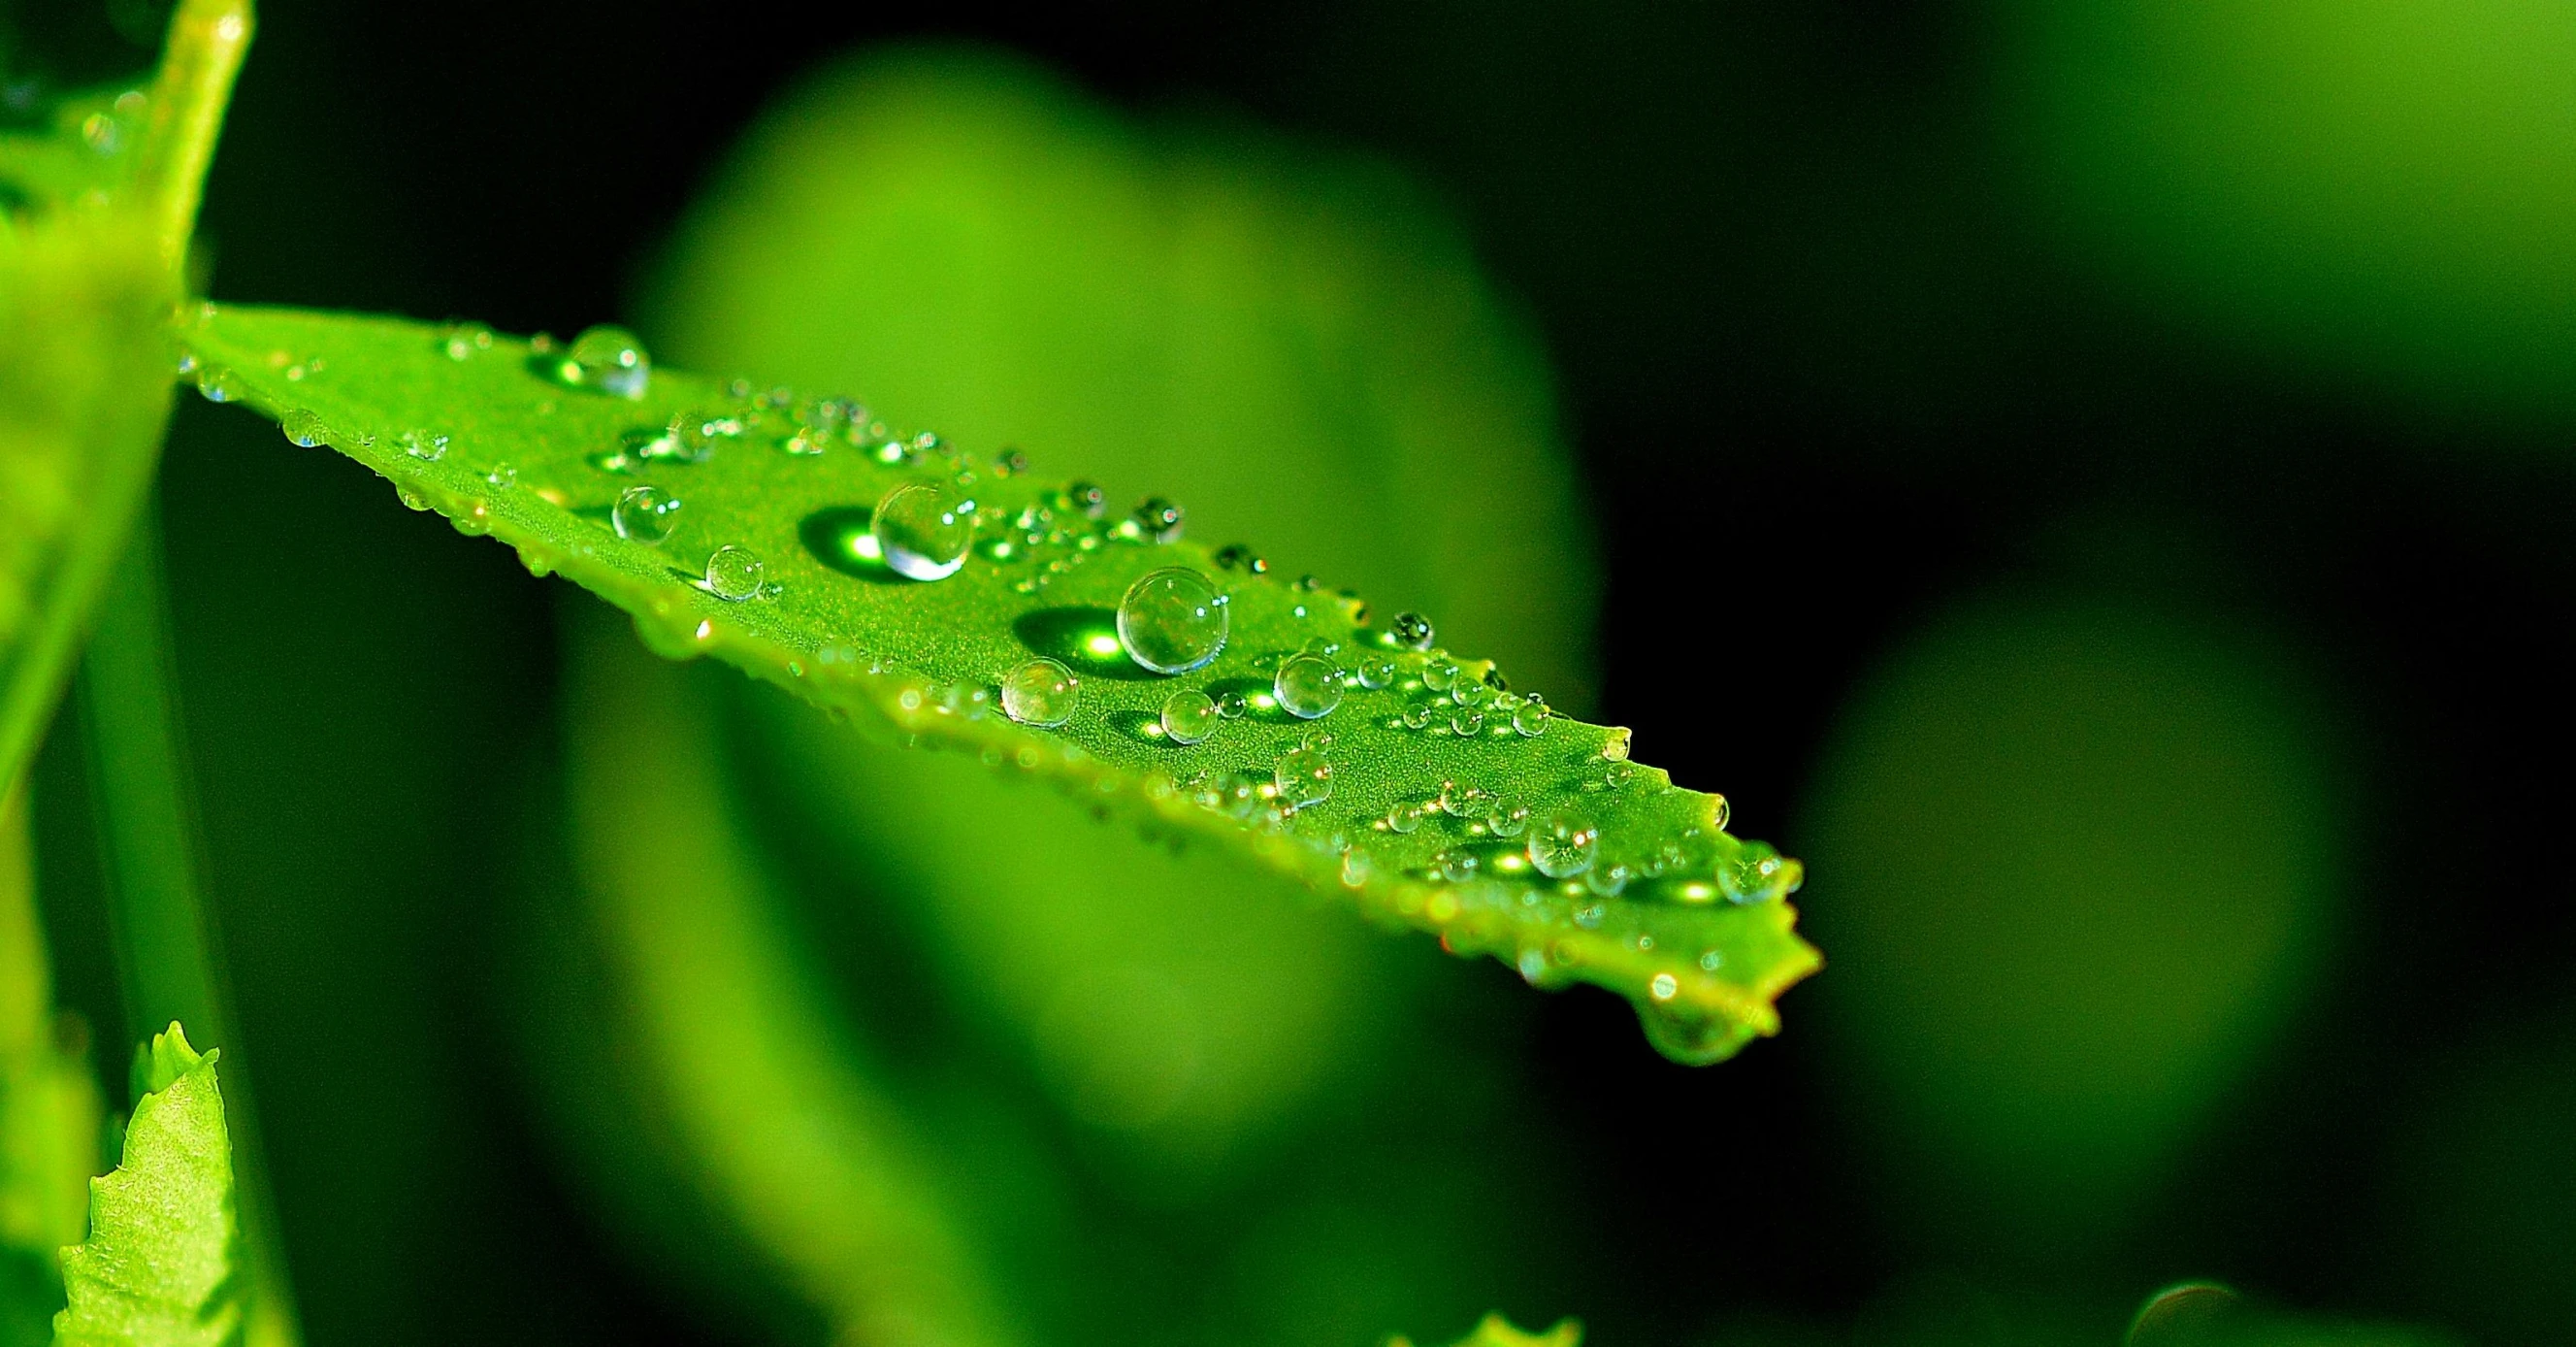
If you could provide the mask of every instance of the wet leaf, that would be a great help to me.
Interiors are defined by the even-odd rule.
[[[1453,953],[1493,953],[1542,986],[1592,982],[1630,997],[1659,1047],[1681,1061],[1713,1062],[1779,1025],[1773,999],[1818,962],[1792,929],[1797,864],[1723,832],[1723,801],[1627,761],[1627,732],[1523,710],[1489,663],[1409,648],[1396,614],[1370,612],[1362,597],[1232,569],[1148,510],[1091,512],[1079,490],[907,428],[844,415],[845,405],[607,361],[608,345],[521,342],[482,330],[291,310],[206,306],[181,325],[206,379],[281,422],[290,438],[334,447],[388,477],[404,500],[516,547],[533,572],[560,573],[629,612],[647,645],[673,658],[713,655],[894,737],[981,754],[1164,832],[1215,837],[1388,923],[1436,933]],[[1163,568],[1180,568],[1222,593],[1227,634],[1213,659],[1175,675],[1151,674],[1127,653],[1145,634],[1117,619],[1131,585]],[[1034,658],[1057,660],[1078,682],[1065,723],[1048,729],[1014,722],[1000,705],[1006,679]],[[1246,704],[1198,745],[1177,744],[1159,722],[1168,699],[1184,688]],[[938,508],[913,518],[904,487],[941,491],[953,525],[971,525],[974,544],[949,578],[909,579],[951,559]],[[1281,678],[1329,671],[1311,690],[1339,704],[1311,721],[1288,714],[1273,695]],[[1562,824],[1553,880],[1531,866],[1551,818]],[[1615,895],[1590,887],[1618,866],[1632,875]]]

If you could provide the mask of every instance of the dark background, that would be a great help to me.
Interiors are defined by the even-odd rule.
[[[1199,106],[1387,156],[1454,203],[1498,285],[1530,306],[1544,335],[1606,551],[1603,718],[1640,727],[1639,755],[1731,796],[1741,831],[1787,842],[1833,713],[1887,647],[1947,594],[2016,576],[2228,614],[2278,634],[2316,669],[2353,742],[2352,930],[2333,973],[2260,1077],[2076,1298],[2110,1339],[2128,1303],[2168,1278],[2213,1271],[2289,1305],[2434,1321],[2499,1342],[2548,1340],[2524,1310],[2400,1268],[2442,1233],[2417,1230],[2389,1186],[2396,1102],[2437,1087],[2462,1045],[2547,1039],[2570,1003],[2571,491],[2565,444],[2544,425],[2375,402],[2335,372],[2249,356],[2037,238],[1995,158],[1989,8],[1967,3],[1109,6],[1030,17],[1009,6],[855,7],[828,21],[773,3],[335,5],[269,2],[204,213],[215,297],[483,319],[504,330],[569,332],[624,311],[634,274],[747,119],[818,54],[890,39],[967,39],[1021,50],[1122,106]],[[208,859],[253,1040],[270,1059],[271,1137],[314,1341],[365,1340],[391,1315],[428,1314],[424,1341],[519,1335],[698,1341],[669,1292],[625,1268],[539,1160],[478,986],[495,886],[449,839],[507,830],[511,800],[490,779],[546,734],[554,603],[497,549],[455,547],[435,519],[385,510],[374,483],[192,400],[181,412],[162,495]],[[1989,1288],[2020,1275],[1966,1247],[1925,1253],[1881,1218],[1789,996],[1790,1033],[1715,1071],[1660,1062],[1610,997],[1545,997],[1530,1050],[1553,1128],[1582,1139],[1577,1184],[1621,1253],[1585,1309],[1602,1343],[1667,1341],[1768,1315],[1868,1337],[1894,1286],[1970,1266]],[[86,5],[21,8],[22,59],[76,82],[148,59]],[[114,1041],[102,954],[66,936],[66,985]],[[368,910],[319,918],[278,895],[322,879],[375,895]],[[48,873],[79,868],[72,823],[50,810]],[[388,1184],[335,1185],[330,1174],[408,1165]],[[2567,1149],[2568,1114],[2534,1123]],[[77,777],[56,736],[50,779]]]

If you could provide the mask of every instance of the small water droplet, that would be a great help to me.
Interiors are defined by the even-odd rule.
[[[974,516],[969,502],[964,501],[946,484],[916,481],[898,484],[879,501],[870,525],[885,564],[900,574],[919,581],[937,581],[956,573],[964,564],[974,535]]]
[[[1434,628],[1430,620],[1419,612],[1405,611],[1396,614],[1389,624],[1388,636],[1399,647],[1415,651],[1428,650],[1434,639]]]
[[[1427,701],[1408,705],[1401,713],[1402,722],[1408,729],[1419,730],[1427,728],[1432,722],[1435,712],[1433,705]]]
[[[517,471],[514,465],[506,461],[502,461],[495,464],[484,473],[484,481],[494,489],[505,490],[514,488],[517,483]]]
[[[1609,737],[1601,752],[1601,756],[1608,761],[1627,761],[1631,755],[1632,731],[1624,726],[1611,729]]]
[[[1474,878],[1480,867],[1480,858],[1473,852],[1463,848],[1449,848],[1435,857],[1433,865],[1440,877],[1453,884],[1464,883]]]
[[[1715,948],[1705,950],[1698,956],[1697,965],[1703,972],[1714,972],[1723,966],[1723,956],[1721,951]]]
[[[638,456],[646,459],[685,464],[700,464],[711,460],[720,444],[741,436],[744,426],[740,418],[718,412],[692,411],[673,416],[660,434],[649,436],[636,446]]]
[[[1488,792],[1480,788],[1464,786],[1453,780],[1444,782],[1440,794],[1433,803],[1444,813],[1452,817],[1464,819],[1481,813],[1491,798]]]
[[[707,591],[724,600],[737,602],[758,597],[762,592],[765,575],[765,562],[748,548],[735,544],[726,544],[716,549],[707,560],[704,575],[704,585]]]
[[[1511,726],[1515,733],[1522,737],[1534,738],[1544,734],[1551,712],[1542,699],[1533,694],[1525,699],[1511,713]]]
[[[1621,789],[1634,779],[1636,771],[1633,765],[1624,761],[1616,761],[1604,769],[1602,777],[1605,786],[1612,790]]]
[[[1593,867],[1598,848],[1598,834],[1591,823],[1567,810],[1555,810],[1532,824],[1525,848],[1531,863],[1543,875],[1552,879],[1574,878]]]
[[[1071,719],[1079,694],[1079,680],[1068,666],[1052,658],[1034,657],[1019,664],[1002,679],[999,696],[1005,715],[1020,723],[1047,729],[1062,726]]]
[[[1487,830],[1491,835],[1502,838],[1520,837],[1528,827],[1531,812],[1527,806],[1497,799],[1490,807],[1484,820]]]
[[[1145,536],[1157,543],[1172,543],[1182,536],[1184,525],[1184,510],[1178,505],[1162,497],[1149,497],[1138,504],[1134,512],[1134,521]]]
[[[1460,737],[1472,737],[1481,733],[1485,723],[1485,715],[1481,710],[1462,706],[1454,709],[1448,719],[1452,733]]]
[[[111,155],[117,152],[123,141],[123,128],[119,121],[108,113],[92,113],[83,120],[80,129],[83,141],[93,151],[102,155]]]
[[[1731,806],[1726,797],[1721,794],[1711,795],[1712,828],[1722,831],[1727,827],[1731,813]]]
[[[655,486],[640,484],[628,488],[619,496],[612,509],[612,525],[621,538],[647,545],[659,545],[671,535],[681,503],[677,498]]]
[[[1422,681],[1426,689],[1438,693],[1447,693],[1454,689],[1460,674],[1458,667],[1446,659],[1435,656],[1423,668]]]
[[[1571,917],[1577,926],[1583,929],[1595,929],[1601,924],[1606,914],[1606,909],[1603,904],[1596,902],[1577,908]]]
[[[1783,857],[1770,845],[1755,840],[1741,843],[1735,856],[1718,865],[1719,887],[1729,900],[1740,905],[1750,905],[1778,899],[1795,890],[1802,878],[1802,868],[1797,861]]]
[[[491,329],[480,324],[463,323],[451,325],[442,330],[439,347],[451,361],[464,362],[493,348],[495,337]]]
[[[413,511],[424,512],[431,508],[423,496],[409,487],[397,485],[398,498],[402,504]]]
[[[1333,786],[1333,769],[1324,750],[1301,744],[1281,755],[1274,765],[1273,782],[1280,805],[1293,812],[1320,804],[1331,797]]]
[[[1634,877],[1633,869],[1624,864],[1613,863],[1606,865],[1597,865],[1582,874],[1582,881],[1587,891],[1602,897],[1615,897],[1623,892]]]
[[[1096,484],[1085,481],[1077,481],[1068,485],[1058,497],[1059,507],[1075,511],[1089,518],[1098,519],[1106,515],[1107,497],[1105,490]]]
[[[1300,737],[1299,742],[1302,746],[1320,751],[1329,750],[1336,741],[1332,733],[1320,727],[1314,727],[1306,730]]]
[[[1266,573],[1269,568],[1268,562],[1245,544],[1233,544],[1219,549],[1212,558],[1219,567],[1257,575]]]
[[[1339,873],[1340,881],[1346,886],[1354,889],[1364,887],[1375,872],[1375,864],[1367,851],[1357,847],[1352,847],[1342,852]]]
[[[1338,707],[1344,695],[1339,669],[1331,660],[1317,654],[1299,654],[1282,661],[1274,676],[1273,686],[1274,696],[1282,709],[1301,719],[1315,719],[1328,714]]]
[[[1670,973],[1657,973],[1651,980],[1649,990],[1654,1000],[1661,1001],[1671,1000],[1677,995],[1679,988],[1678,980]]]
[[[215,365],[206,365],[196,373],[196,388],[208,402],[225,403],[239,399],[247,389],[240,378],[227,368]]]
[[[1473,675],[1458,671],[1448,691],[1450,699],[1456,706],[1481,708],[1490,698],[1490,690]]]
[[[641,400],[650,382],[650,359],[639,340],[630,331],[611,325],[591,326],[576,337],[557,368],[558,379],[568,385],[590,387],[631,400]]]
[[[1396,678],[1396,669],[1393,662],[1381,656],[1363,655],[1357,662],[1354,672],[1361,686],[1373,690],[1387,688]]]
[[[1175,691],[1165,701],[1160,712],[1160,724],[1165,734],[1172,742],[1186,746],[1199,744],[1213,735],[1222,718],[1216,701],[1199,689],[1183,688]]]
[[[1248,700],[1243,694],[1237,691],[1228,690],[1216,695],[1215,704],[1220,716],[1226,719],[1239,719],[1249,714],[1250,706]]]
[[[287,412],[281,419],[281,429],[286,439],[300,447],[315,447],[325,444],[329,430],[320,415],[308,409],[295,409]]]
[[[1229,606],[1224,595],[1202,574],[1186,567],[1168,567],[1149,572],[1130,585],[1116,610],[1116,625],[1121,644],[1135,664],[1159,674],[1176,674],[1205,666],[1222,651],[1230,629]]]
[[[449,444],[449,436],[425,429],[413,429],[402,432],[397,438],[397,444],[407,456],[424,461],[436,461],[443,457]]]
[[[1399,803],[1391,807],[1384,820],[1389,831],[1401,835],[1410,834],[1418,830],[1424,818],[1424,811],[1419,805]]]

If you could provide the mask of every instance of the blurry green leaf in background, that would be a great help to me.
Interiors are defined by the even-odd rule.
[[[2121,600],[2000,591],[1943,611],[1898,651],[1851,703],[1823,760],[1802,837],[1835,885],[1823,912],[1836,974],[1821,984],[1854,1124],[1876,1147],[1900,1224],[1921,1248],[1952,1264],[2006,1274],[2062,1269],[2109,1248],[2265,1055],[2316,979],[2343,890],[2341,804],[2316,693],[2286,659],[2244,633]]]
[[[1431,612],[1447,645],[1492,652],[1516,682],[1569,708],[1588,702],[1594,569],[1540,354],[1435,208],[1390,171],[1226,128],[1186,123],[1139,131],[1038,72],[988,54],[914,50],[834,66],[783,100],[683,228],[648,304],[648,337],[672,362],[856,395],[981,453],[1023,449],[1042,471],[1104,481],[1120,507],[1149,486],[1181,500],[1193,538],[1251,543],[1275,569],[1357,584],[1377,607]],[[919,1175],[1005,1302],[978,1312],[1049,1341],[1362,1341],[1401,1326],[1467,1320],[1491,1307],[1552,1315],[1545,1202],[1516,1192],[1547,1172],[1547,1157],[1518,1147],[1494,1066],[1508,1014],[1453,1042],[1424,987],[1510,989],[1490,966],[1463,977],[1423,942],[1390,943],[1282,882],[1208,850],[1171,848],[968,759],[877,746],[762,687],[734,687],[730,810],[773,875],[764,959],[803,945],[840,988],[765,1029],[851,1041],[816,1098],[875,1093],[939,1141]],[[699,1202],[758,1264],[798,1261],[767,1200],[741,1187]],[[592,1168],[607,1189],[743,1172],[705,1128],[656,1166]],[[832,1163],[883,1180],[895,1171],[860,1128]],[[736,1053],[690,1054],[717,1074],[690,1087],[720,1098],[725,1069],[755,1072],[747,1039]],[[616,814],[576,822],[576,854],[615,855]]]
[[[2175,304],[2229,342],[2356,376],[2354,389],[2382,380],[2447,408],[2567,423],[2576,413],[2576,250],[2576,107],[2566,77],[2576,58],[2576,8],[2543,0],[2230,0],[2180,6],[2140,0],[2021,0],[2001,52],[2004,99],[2040,205],[2087,256],[2131,286]]]

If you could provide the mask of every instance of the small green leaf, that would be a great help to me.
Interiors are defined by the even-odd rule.
[[[1723,833],[1724,802],[1627,762],[1628,732],[1527,713],[1520,734],[1490,663],[1457,660],[1460,693],[1442,694],[1449,658],[1400,646],[1360,597],[1229,569],[1192,542],[1157,541],[1154,521],[1085,512],[1076,493],[996,460],[861,419],[844,427],[821,404],[639,366],[581,379],[562,347],[382,318],[206,305],[181,326],[206,383],[281,421],[291,439],[334,447],[390,478],[405,502],[512,545],[534,573],[559,572],[631,613],[646,644],[674,658],[713,654],[836,712],[1036,774],[1162,830],[1216,837],[1385,921],[1436,933],[1453,953],[1494,953],[1541,986],[1591,982],[1630,997],[1660,1049],[1684,1062],[1715,1062],[1778,1025],[1774,997],[1818,965],[1779,896],[1797,886],[1797,864]],[[1171,678],[1148,674],[1124,653],[1115,614],[1131,584],[1163,567],[1186,567],[1227,593],[1230,632],[1214,661]],[[896,486],[936,485],[974,503],[975,548],[949,579],[912,581],[886,566],[872,513]],[[1392,667],[1384,687],[1335,676],[1340,706],[1310,722],[1291,717],[1271,696],[1285,660],[1315,650],[1350,674],[1366,659]],[[1080,678],[1067,722],[1038,730],[1003,715],[1000,688],[1013,669],[1043,655]],[[1158,720],[1167,699],[1183,688],[1250,703],[1195,747],[1175,743]],[[1552,817],[1588,839],[1590,871],[1541,879],[1529,848]],[[1288,810],[1293,774],[1326,766],[1330,795]],[[1320,731],[1314,754],[1288,756]]]
[[[1531,1333],[1520,1330],[1501,1314],[1488,1314],[1469,1334],[1456,1342],[1453,1347],[1579,1347],[1583,1331],[1578,1321],[1571,1319],[1562,1320],[1543,1333]],[[1385,1347],[1412,1347],[1411,1339],[1396,1334],[1388,1339]]]
[[[137,1066],[147,1086],[127,1127],[123,1162],[116,1172],[92,1181],[91,1236],[61,1255],[69,1305],[56,1319],[56,1347],[210,1347],[236,1339],[241,1319],[233,1282],[236,1233],[231,1150],[215,1068],[219,1052],[195,1053],[177,1023],[154,1039]]]

